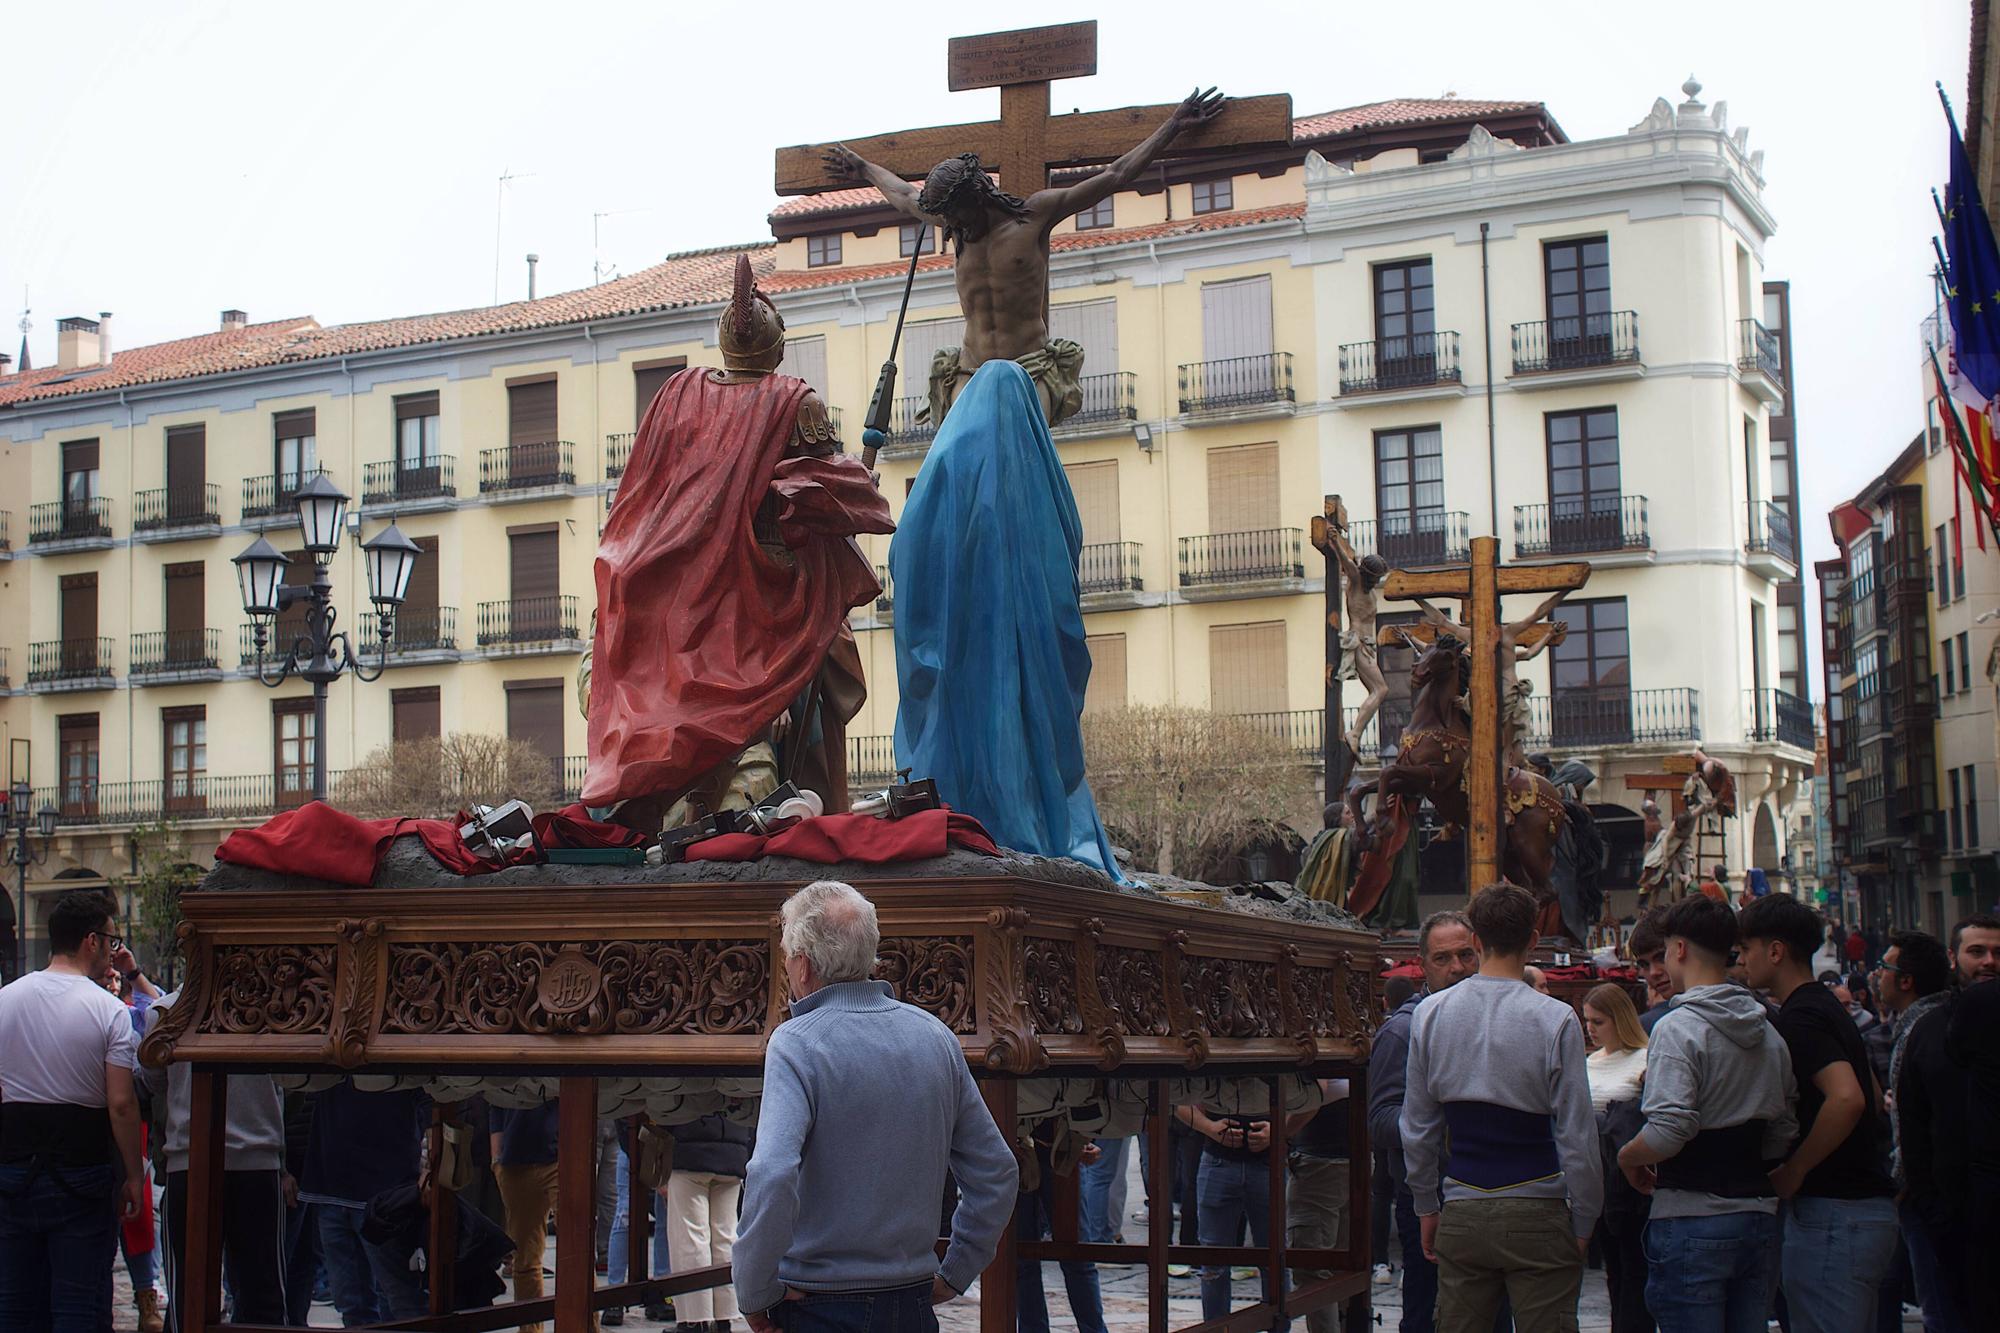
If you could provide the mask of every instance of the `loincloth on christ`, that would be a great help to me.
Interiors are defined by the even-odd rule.
[[[1049,427],[1053,427],[1081,408],[1080,374],[1085,358],[1084,347],[1072,340],[1052,337],[1042,348],[1014,360],[1027,371],[1042,400]],[[964,385],[976,370],[964,367],[961,347],[940,348],[934,355],[929,374],[928,403],[918,414],[918,419],[939,428]]]
[[[1353,629],[1344,629],[1340,632],[1341,658],[1336,674],[1337,680],[1348,681],[1359,679],[1357,674],[1361,659],[1365,658],[1372,666],[1378,659],[1378,647],[1372,635],[1366,638]]]

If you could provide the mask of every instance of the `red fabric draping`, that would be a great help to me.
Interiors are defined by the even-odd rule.
[[[1391,794],[1380,798],[1374,824],[1374,841],[1360,859],[1355,881],[1348,891],[1345,908],[1357,918],[1366,918],[1380,902],[1401,851],[1411,832],[1412,826],[1400,795]]]
[[[726,386],[698,368],[671,377],[647,411],[595,562],[598,602],[584,803],[600,808],[637,795],[680,791],[737,753],[799,695],[823,662],[848,610],[879,596],[880,585],[850,535],[894,531],[886,502],[858,458],[785,458],[807,385],[784,374]],[[775,493],[780,531],[796,558],[793,569],[779,565],[759,546],[753,525],[759,506]]]
[[[482,874],[501,867],[473,855],[458,834],[458,825],[450,821],[407,818],[363,820],[317,801],[296,809],[281,813],[256,828],[234,832],[216,849],[217,860],[297,876],[361,886],[371,885],[381,853],[394,838],[406,833],[416,834],[436,861],[459,875]],[[638,845],[644,839],[633,830],[592,821],[581,804],[535,816],[534,829],[545,847],[613,847]],[[532,861],[532,854],[523,854],[515,863]]]
[[[823,864],[847,862],[883,864],[944,856],[951,845],[993,856],[999,851],[981,824],[971,816],[941,808],[890,820],[864,815],[840,814],[808,819],[772,835],[726,834],[691,845],[684,854],[687,861],[747,861],[769,856],[785,856]]]

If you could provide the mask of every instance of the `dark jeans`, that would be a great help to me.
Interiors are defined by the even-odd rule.
[[[1370,1231],[1371,1263],[1377,1265],[1387,1264],[1389,1257],[1389,1241],[1392,1224],[1395,1193],[1386,1150],[1378,1145],[1373,1152],[1373,1166],[1370,1195],[1371,1226]]]
[[[310,1308],[321,1259],[316,1204],[300,1203],[286,1209],[284,1242],[287,1325],[295,1327],[308,1326]]]
[[[50,1333],[97,1333],[111,1326],[111,1268],[118,1251],[115,1170],[111,1165],[85,1168],[39,1167],[25,1164],[0,1167],[0,1330],[46,1330]]]
[[[280,1325],[287,1321],[284,1209],[279,1171],[224,1171],[221,1203],[223,1255],[228,1271],[235,1322]],[[186,1170],[167,1174],[166,1195],[167,1274],[170,1329],[179,1330],[184,1289],[191,1276],[186,1272],[188,1181]]]
[[[1621,1228],[1614,1230],[1600,1221],[1597,1237],[1604,1268],[1610,1302],[1610,1321],[1612,1333],[1654,1333],[1655,1323],[1646,1305],[1645,1292],[1648,1271],[1643,1245],[1643,1221],[1628,1217]]]
[[[1064,1261],[1059,1264],[1072,1313],[1080,1333],[1106,1333],[1098,1272],[1095,1263]],[[1021,1333],[1049,1333],[1049,1320],[1043,1280],[1042,1264],[1023,1260],[1016,1267],[1017,1330]],[[1039,1191],[1019,1194],[1015,1219],[1016,1241],[1031,1242],[1044,1239],[1049,1235],[1048,1199]]]
[[[360,1232],[365,1210],[318,1202],[314,1207],[319,1227],[322,1256],[335,1303],[345,1327],[365,1326],[380,1322],[419,1318],[428,1313],[428,1295],[416,1274],[375,1245],[365,1241]]]
[[[801,1299],[782,1301],[768,1313],[782,1333],[937,1333],[938,1322],[930,1302],[931,1282],[894,1289],[829,1293],[804,1293]]]
[[[1414,1210],[1413,1195],[1400,1187],[1395,1194],[1395,1216],[1403,1260],[1402,1301],[1403,1311],[1399,1327],[1400,1333],[1434,1333],[1438,1282],[1437,1267],[1423,1255],[1419,1222]]]
[[[1647,1303],[1662,1333],[1764,1333],[1775,1292],[1778,1269],[1778,1224],[1776,1216],[1760,1212],[1743,1212],[1709,1216],[1669,1218],[1652,1217],[1645,1228],[1643,1245],[1648,1264]]]

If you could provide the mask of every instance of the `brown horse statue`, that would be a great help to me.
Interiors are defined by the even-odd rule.
[[[1413,699],[1411,722],[1401,735],[1396,760],[1383,768],[1375,785],[1377,818],[1366,820],[1360,804],[1365,787],[1350,787],[1346,798],[1362,848],[1356,878],[1357,892],[1372,879],[1387,880],[1388,862],[1409,832],[1407,824],[1420,799],[1427,798],[1446,823],[1462,831],[1469,821],[1466,766],[1471,750],[1470,723],[1463,705],[1470,673],[1469,657],[1455,636],[1441,635],[1415,662],[1410,677]],[[1509,881],[1530,888],[1544,902],[1543,933],[1551,938],[1564,933],[1551,880],[1556,843],[1566,821],[1559,796],[1552,784],[1529,769],[1510,768],[1503,783],[1505,831],[1501,870]]]

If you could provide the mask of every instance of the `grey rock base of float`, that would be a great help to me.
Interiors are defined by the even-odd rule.
[[[1005,876],[1092,892],[1162,899],[1161,890],[1217,891],[1218,887],[1160,875],[1145,875],[1145,882],[1121,886],[1093,868],[1071,860],[1045,858],[1007,851],[998,858],[956,849],[941,857],[881,865],[846,863],[830,865],[776,856],[748,862],[702,861],[655,867],[552,864],[516,866],[477,876],[461,876],[448,871],[432,858],[415,834],[395,838],[377,866],[373,888],[478,888],[516,885],[574,887],[796,883],[835,878],[863,886],[871,880],[940,879]],[[1274,919],[1351,929],[1363,928],[1351,914],[1296,895],[1277,902],[1224,889],[1224,908]],[[352,887],[219,862],[200,883],[203,890],[270,891]]]

